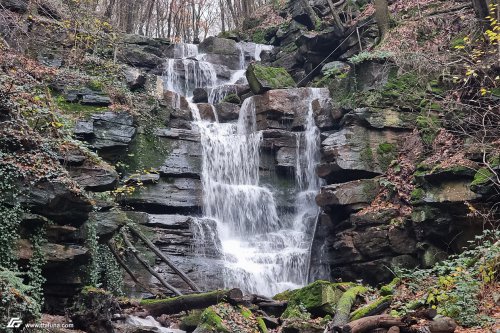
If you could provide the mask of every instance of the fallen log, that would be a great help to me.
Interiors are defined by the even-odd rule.
[[[151,274],[166,288],[171,291],[175,294],[180,296],[183,295],[180,291],[171,285],[158,273],[140,256],[137,250],[131,243],[123,229],[120,232],[123,239],[126,245],[131,251],[132,253],[142,266]]]
[[[115,258],[117,262],[127,273],[135,283],[146,291],[152,294],[152,295],[156,295],[158,294],[148,287],[140,282],[133,272],[131,270],[126,264],[121,257],[115,247],[111,239],[107,243],[108,247]]]
[[[192,290],[197,292],[201,292],[201,291],[190,278],[175,265],[159,248],[154,245],[151,241],[132,225],[128,225],[129,230],[135,235],[143,241],[148,248],[149,248],[168,266],[185,282],[187,283]]]
[[[356,286],[350,288],[345,292],[343,293],[338,302],[335,311],[335,315],[333,319],[328,326],[331,332],[341,332],[342,327],[349,322],[350,312],[351,314],[351,309],[355,301],[357,296],[362,293],[366,292],[366,287],[362,286]]]
[[[368,332],[374,329],[381,328],[404,327],[408,325],[400,319],[402,318],[398,318],[387,315],[378,315],[376,316],[366,317],[353,321],[348,324],[344,325],[339,332],[344,333],[363,333]]]
[[[222,301],[228,302],[234,304],[238,304],[242,302],[243,298],[243,294],[241,290],[236,288],[229,290],[218,290],[206,293],[192,294],[176,297],[164,299],[143,300],[139,303],[153,316],[159,316],[165,314],[173,314],[196,309],[203,309],[213,305],[215,305]]]
[[[385,296],[379,298],[373,302],[362,307],[351,313],[350,318],[351,321],[359,319],[364,317],[376,315],[380,314],[390,306],[392,300],[392,296]]]

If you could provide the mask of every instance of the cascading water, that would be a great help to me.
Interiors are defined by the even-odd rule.
[[[197,254],[211,256],[205,252],[205,242],[215,243],[216,251],[224,259],[224,287],[238,287],[247,292],[272,295],[287,289],[300,287],[308,283],[309,256],[319,209],[315,202],[315,196],[321,185],[315,171],[319,158],[319,131],[315,125],[312,104],[314,100],[324,98],[317,89],[307,89],[309,109],[295,112],[306,111],[305,131],[297,134],[297,155],[295,179],[296,186],[295,212],[292,217],[280,216],[272,188],[265,187],[260,182],[260,148],[262,133],[256,129],[255,97],[246,98],[242,106],[237,123],[222,123],[203,120],[196,104],[191,104],[194,129],[199,130],[202,153],[203,218],[195,220],[194,235],[197,240]],[[172,65],[174,58],[166,62],[165,87],[189,98],[194,88],[199,86],[211,90],[209,101],[213,103],[220,101],[227,92],[223,87],[232,85],[243,77],[244,69],[234,71],[231,79],[217,86],[215,80],[206,80],[210,65],[184,65],[184,74],[192,66],[207,70],[190,74],[202,76],[198,78],[189,77],[189,81],[196,84],[187,83],[187,75],[182,81],[182,69]],[[202,62],[203,56],[193,47],[181,46],[177,52],[183,62]],[[252,58],[259,59],[261,51],[268,48],[256,45]],[[242,54],[240,58],[241,66],[245,67],[244,50],[240,48]]]

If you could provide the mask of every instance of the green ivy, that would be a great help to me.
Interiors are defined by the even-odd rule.
[[[87,276],[87,284],[92,287],[99,288],[103,288],[117,296],[123,296],[123,279],[121,269],[113,255],[106,244],[100,244],[97,233],[95,221],[91,221],[86,224],[87,234],[86,245],[89,249],[91,254],[91,262],[88,267]]]
[[[19,194],[19,190],[16,185],[18,182],[18,172],[14,167],[8,164],[2,164],[0,163],[0,267],[13,270],[17,270],[16,246],[19,239],[19,227],[22,220],[23,210],[18,200],[15,200]],[[0,160],[3,154],[0,151]]]

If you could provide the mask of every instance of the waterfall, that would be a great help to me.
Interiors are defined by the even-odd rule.
[[[320,136],[314,120],[313,101],[324,98],[318,89],[308,88],[307,93],[308,110],[296,110],[296,112],[305,112],[306,118],[304,131],[297,134],[296,166],[295,179],[296,188],[294,213],[288,215],[280,214],[275,196],[275,189],[261,184],[260,175],[260,148],[262,141],[262,132],[257,130],[255,96],[245,99],[241,108],[238,121],[233,123],[211,122],[203,119],[196,104],[190,103],[193,120],[193,129],[199,131],[202,151],[202,166],[201,179],[203,191],[203,218],[196,219],[192,227],[197,255],[212,257],[219,254],[224,263],[224,288],[238,287],[247,292],[271,296],[284,290],[301,287],[307,283],[312,240],[319,210],[315,202],[315,197],[321,185],[314,169],[319,161]],[[221,100],[229,91],[236,92],[234,85],[244,74],[244,69],[234,72],[231,78],[225,82],[208,79],[211,64],[198,65],[199,72],[183,69],[186,61],[202,62],[203,56],[193,47],[180,47],[178,53],[181,59],[168,59],[164,78],[166,87],[179,94],[189,97],[195,87],[210,88],[209,101],[213,104]],[[216,244],[216,253],[205,253],[206,242]],[[255,45],[254,60],[260,59],[260,54],[266,47]],[[241,47],[240,63],[245,66],[244,52]]]

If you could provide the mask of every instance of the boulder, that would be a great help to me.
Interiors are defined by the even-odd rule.
[[[105,113],[93,114],[91,121],[78,121],[75,127],[78,130],[74,133],[78,137],[89,141],[93,146],[95,148],[100,150],[118,148],[124,148],[128,146],[136,132],[136,128],[132,125],[134,124],[133,116],[125,112],[118,113],[112,112],[103,112]],[[92,128],[92,134],[88,133]]]
[[[75,261],[85,262],[88,258],[88,249],[82,246],[76,245],[66,245],[50,243],[45,243],[42,247],[42,252],[47,263],[44,265],[47,267],[62,265],[69,265],[70,262]],[[18,258],[25,260],[30,260],[33,255],[33,247],[29,240],[21,239],[18,243]]]
[[[94,90],[87,88],[81,88],[79,89],[67,89],[63,92],[63,96],[68,103],[79,103],[83,105],[94,106],[98,107],[101,106],[103,107],[111,105],[111,99],[104,93],[100,91]]]
[[[320,21],[318,17],[312,8],[308,0],[299,0],[295,1],[289,1],[287,10],[290,15],[294,21],[298,22],[306,26],[310,30],[315,30],[316,22]]]
[[[268,67],[255,63],[249,65],[246,71],[246,76],[250,86],[251,90],[256,94],[261,94],[268,90],[275,89],[280,89],[291,88],[295,86],[295,82],[288,72],[283,68],[272,67]]]
[[[417,115],[414,113],[409,113],[401,112],[391,109],[369,108],[358,108],[351,111],[345,115],[344,120],[345,124],[357,123],[363,126],[378,129],[410,130],[416,127],[416,121]]]
[[[221,102],[216,105],[216,110],[218,115],[219,121],[224,122],[235,120],[239,119],[240,106],[236,104],[225,102]]]
[[[147,70],[153,69],[158,67],[162,65],[162,60],[159,56],[149,52],[147,52],[152,50],[147,48],[147,46],[142,46],[135,44],[125,44],[118,49],[117,56],[117,60],[134,67],[143,68]]]
[[[126,224],[129,220],[126,214],[122,210],[114,209],[109,211],[103,212],[92,212],[89,217],[89,223],[92,223],[94,225],[95,231],[100,243],[104,243],[111,239],[120,228]],[[87,232],[87,228],[84,228],[84,238],[87,239],[88,237]]]
[[[215,37],[207,37],[203,42],[199,44],[199,48],[200,52],[205,53],[204,61],[206,61],[216,65],[220,65],[230,69],[231,70],[240,70],[244,64],[242,62],[242,50],[240,50],[237,43],[233,40]]]
[[[203,42],[199,44],[199,50],[201,53],[205,53],[225,55],[239,55],[240,51],[236,42],[233,40],[223,38],[213,37],[207,37]]]
[[[217,116],[215,107],[211,104],[205,103],[200,103],[195,105],[198,109],[201,119],[207,121],[211,121],[211,122],[215,121]]]
[[[336,305],[343,293],[342,289],[349,286],[349,283],[333,283],[326,281],[319,280],[302,288],[290,291],[286,291],[273,297],[276,300],[288,301],[287,308],[281,317],[284,318],[293,318],[297,306],[302,306],[311,314],[318,316],[332,315],[335,313]]]
[[[119,179],[118,173],[116,171],[112,166],[102,161],[101,163],[81,166],[70,166],[68,170],[71,177],[75,181],[86,190],[90,191],[99,192],[109,191],[115,189]]]
[[[124,72],[125,79],[129,89],[133,91],[136,90],[143,88],[146,82],[146,77],[142,71],[140,69],[136,68],[128,67]]]
[[[332,133],[322,142],[322,162],[318,167],[318,175],[332,182],[372,177],[378,174],[385,172],[392,161],[396,158],[398,150],[398,142],[405,136],[405,132],[387,130],[383,131],[375,130],[371,130],[358,125],[350,125]]]
[[[307,114],[313,107],[313,113],[316,122],[320,122],[323,126],[331,124],[332,119],[329,101],[329,93],[328,89],[295,88],[291,89],[287,89],[271,90],[261,95],[253,97],[256,109],[256,119],[258,129],[263,130],[270,128],[283,129],[304,129],[306,125]]]
[[[339,61],[335,61],[327,63],[321,68],[321,74],[324,75],[328,74],[333,75],[331,74],[335,75],[343,73],[348,72],[351,68],[348,63]]]
[[[345,183],[323,186],[316,198],[316,202],[320,207],[333,206],[361,206],[369,204],[374,200],[379,191],[380,186],[377,179],[366,179],[362,180],[358,180]]]
[[[80,226],[88,217],[89,212],[92,211],[92,203],[81,193],[73,191],[67,184],[53,180],[39,182],[35,184],[26,184],[21,196],[19,196],[19,201],[27,206],[34,213],[39,214],[52,220],[57,223],[76,226]]]
[[[208,94],[206,89],[200,88],[195,88],[193,91],[193,102],[196,103],[208,103]]]

